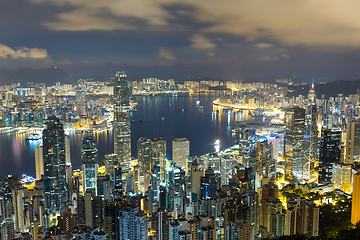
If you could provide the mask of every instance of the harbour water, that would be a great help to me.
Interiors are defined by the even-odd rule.
[[[237,140],[237,136],[231,132],[232,127],[236,127],[237,121],[253,121],[262,119],[255,119],[249,115],[247,111],[236,112],[213,106],[212,101],[220,96],[218,95],[201,95],[192,96],[182,95],[171,95],[141,96],[136,98],[138,104],[136,111],[132,112],[133,121],[132,124],[132,155],[135,159],[137,156],[136,142],[140,137],[153,138],[164,137],[167,142],[167,157],[171,160],[172,140],[178,137],[187,137],[190,141],[190,155],[200,155],[205,153],[214,151],[214,142],[219,139],[221,149],[227,148],[234,145]],[[42,141],[27,141],[26,139],[32,132],[20,133],[14,133],[4,134],[0,137],[0,176],[4,176],[8,174],[16,174],[20,175],[24,173],[28,175],[35,176],[34,151],[35,147],[42,145]],[[93,133],[97,141],[99,157],[99,164],[101,164],[105,154],[113,153],[113,133],[111,128],[110,130],[98,133]],[[70,131],[71,160],[74,168],[81,168],[81,147],[82,135]]]

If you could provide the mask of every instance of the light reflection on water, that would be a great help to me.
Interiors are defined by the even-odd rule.
[[[237,121],[243,121],[254,120],[248,115],[248,111],[229,111],[212,105],[212,101],[218,97],[218,95],[173,96],[160,95],[156,96],[137,97],[137,102],[141,105],[137,106],[137,111],[132,113],[133,120],[132,127],[132,156],[136,157],[137,153],[136,144],[138,139],[141,137],[153,138],[162,137],[167,140],[167,158],[171,160],[172,150],[172,140],[178,137],[187,137],[190,141],[190,155],[200,155],[205,153],[214,151],[214,144],[215,140],[219,139],[221,143],[221,149],[229,147],[236,143],[238,135],[232,134],[231,129],[236,126]],[[41,145],[43,141],[27,141],[26,138],[32,133],[29,132],[21,134],[12,133],[1,135],[0,141],[0,176],[4,176],[9,173],[14,174],[20,174],[24,173],[35,176],[34,159],[34,148]],[[113,132],[110,128],[109,130],[100,132],[94,132],[93,135],[97,142],[99,157],[99,162],[101,165],[105,154],[113,153]],[[74,168],[81,168],[81,145],[83,135],[69,131],[70,139],[71,160]]]

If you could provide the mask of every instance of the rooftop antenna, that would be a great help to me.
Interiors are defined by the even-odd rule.
[[[314,79],[313,77],[312,84],[311,88],[314,89]]]

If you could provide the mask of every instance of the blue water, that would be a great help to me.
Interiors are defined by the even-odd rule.
[[[245,112],[241,112],[225,111],[213,106],[211,102],[219,96],[217,95],[207,95],[185,96],[158,95],[158,96],[137,97],[138,106],[136,112],[132,112],[133,121],[132,126],[132,157],[137,158],[136,142],[140,137],[153,138],[164,137],[167,142],[167,158],[171,160],[172,140],[178,137],[187,137],[190,141],[190,155],[200,155],[205,153],[214,151],[214,142],[219,139],[221,149],[227,148],[234,145],[237,140],[236,135],[232,134],[231,129],[236,125],[236,121],[254,120]],[[16,174],[20,175],[24,173],[35,176],[34,158],[34,147],[41,145],[41,141],[26,141],[26,137],[31,133],[20,134],[13,133],[2,135],[0,139],[0,177],[9,174]],[[94,133],[98,145],[99,159],[100,165],[105,154],[113,153],[113,134],[111,129],[110,131],[99,133]],[[81,165],[81,141],[82,137],[80,134],[70,133],[71,159],[74,168],[79,168]],[[202,111],[199,106],[203,106]],[[195,103],[199,100],[199,104]]]

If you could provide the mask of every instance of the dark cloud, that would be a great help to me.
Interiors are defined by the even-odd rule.
[[[124,67],[134,71],[156,73],[171,77],[190,75],[234,78],[247,76],[300,75],[307,77],[334,79],[351,76],[360,76],[358,68],[360,52],[360,23],[357,19],[357,10],[360,6],[360,2],[353,0],[347,0],[339,2],[323,0],[285,1],[272,1],[264,0],[254,1],[240,0],[236,1],[144,0],[21,0],[2,2],[0,10],[0,31],[1,35],[0,62],[3,66],[14,68],[28,66],[38,67],[59,64],[70,71],[84,74],[84,70],[96,67],[103,69],[104,63],[111,62],[117,67]]]

